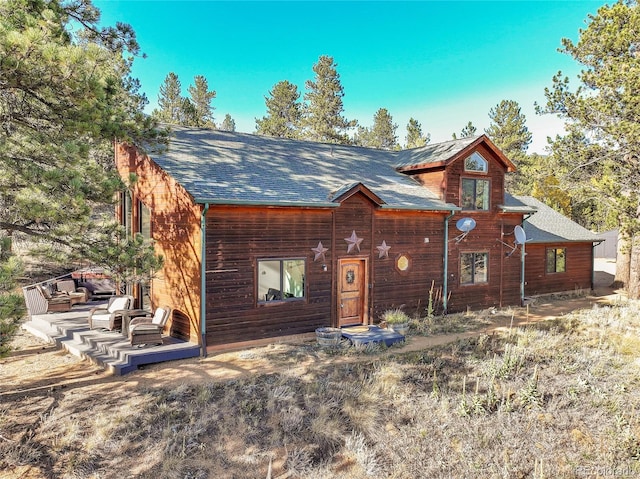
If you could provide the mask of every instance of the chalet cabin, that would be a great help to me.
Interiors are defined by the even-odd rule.
[[[466,138],[399,152],[299,141],[205,129],[173,127],[169,147],[163,153],[146,155],[126,144],[117,144],[116,163],[121,176],[132,183],[121,201],[120,218],[127,229],[153,239],[158,253],[165,257],[165,266],[152,282],[133,291],[140,304],[167,305],[175,310],[168,329],[172,335],[201,344],[203,351],[312,331],[319,327],[373,324],[389,308],[403,308],[406,312],[423,314],[431,301],[440,312],[521,304],[525,295],[591,286],[593,242],[599,240],[562,216],[561,227],[550,232],[544,223],[553,216],[546,206],[531,198],[516,198],[504,193],[504,176],[515,167],[486,136]],[[528,237],[525,246],[517,243],[517,232],[524,225]],[[538,210],[544,214],[540,225],[534,221]]]

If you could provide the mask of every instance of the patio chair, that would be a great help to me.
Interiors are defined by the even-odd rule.
[[[75,304],[88,302],[90,294],[87,288],[83,287],[76,287],[75,280],[69,279],[71,280],[61,280],[56,282],[55,285],[57,292],[68,295],[70,297],[72,306]]]
[[[88,317],[88,321],[90,329],[120,330],[122,326],[122,316],[123,312],[132,309],[134,298],[129,295],[122,295],[118,296],[114,296],[110,298],[107,307],[96,307],[91,310]]]
[[[136,317],[132,319],[129,325],[129,337],[131,345],[152,344],[162,344],[162,332],[172,312],[171,308],[165,306],[157,308],[153,316],[149,315],[145,316]]]
[[[52,295],[48,287],[41,285],[36,286],[36,290],[40,292],[46,304],[46,312],[66,312],[71,310],[71,298],[67,295]]]

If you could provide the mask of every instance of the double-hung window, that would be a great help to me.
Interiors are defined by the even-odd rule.
[[[561,273],[566,271],[566,248],[550,248],[546,250],[546,273]]]
[[[262,259],[257,261],[258,269],[258,277],[257,286],[258,302],[284,301],[304,299],[305,295],[305,272],[306,264],[305,259],[299,258],[291,259]]]
[[[471,252],[469,253],[461,253],[460,258],[460,284],[462,285],[483,284],[488,282],[488,253],[484,252]]]

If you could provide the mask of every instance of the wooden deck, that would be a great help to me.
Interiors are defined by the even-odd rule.
[[[31,319],[22,325],[23,329],[48,342],[55,343],[58,347],[101,366],[116,375],[123,375],[134,370],[143,365],[188,358],[197,357],[201,354],[201,349],[198,345],[167,336],[163,336],[163,345],[143,347],[131,346],[128,339],[118,332],[89,329],[87,319],[89,310],[102,303],[92,302],[85,305],[74,305],[71,311],[56,313],[34,314]]]

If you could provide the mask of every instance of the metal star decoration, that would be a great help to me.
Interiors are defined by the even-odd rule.
[[[314,262],[318,260],[318,259],[322,259],[322,261],[326,261],[325,257],[325,253],[328,251],[328,248],[323,247],[323,246],[322,242],[319,242],[317,247],[311,249],[315,254],[314,258]]]
[[[353,230],[351,237],[347,238],[345,238],[345,240],[348,244],[348,246],[347,253],[351,253],[354,249],[355,248],[357,248],[357,251],[360,252],[360,245],[363,240],[363,238],[359,238],[356,234],[355,230]]]
[[[388,258],[389,256],[389,251],[391,247],[387,245],[385,240],[383,240],[382,244],[378,246],[376,246],[379,252],[379,258]]]

